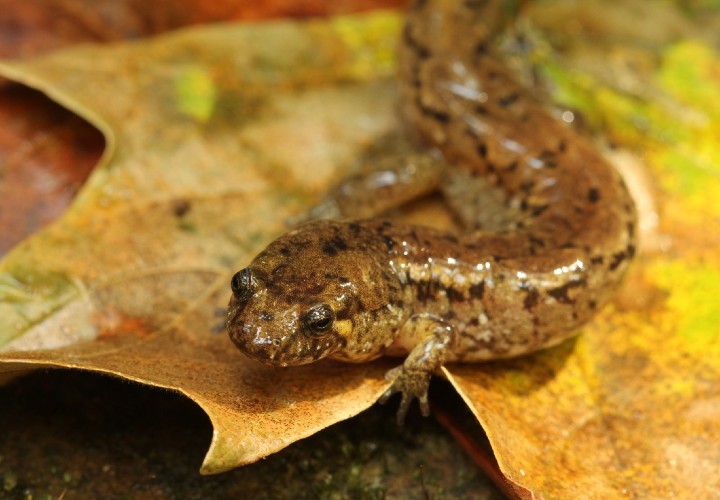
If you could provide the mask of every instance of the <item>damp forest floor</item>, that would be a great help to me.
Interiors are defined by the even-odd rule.
[[[61,370],[34,372],[0,387],[0,482],[0,498],[16,499],[84,498],[129,499],[160,498],[249,498],[266,499],[299,498],[367,498],[449,498],[494,499],[504,498],[435,419],[421,417],[415,408],[402,428],[394,424],[395,401],[383,406],[376,405],[356,417],[333,426],[259,462],[218,475],[202,476],[197,472],[213,432],[209,420],[193,402],[174,393],[95,374]],[[443,382],[436,384],[433,392],[450,392]]]

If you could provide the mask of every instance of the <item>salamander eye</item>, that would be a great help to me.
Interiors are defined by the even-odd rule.
[[[335,317],[335,313],[329,305],[325,304],[321,304],[311,308],[305,315],[304,319],[304,323],[309,333],[314,336],[321,336],[328,332],[332,326]]]
[[[241,300],[247,299],[252,294],[252,281],[253,279],[251,270],[249,268],[245,268],[234,275],[231,280],[231,289],[236,299]]]

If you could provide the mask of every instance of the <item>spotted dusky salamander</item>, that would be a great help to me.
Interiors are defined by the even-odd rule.
[[[412,399],[418,398],[423,414],[428,414],[427,389],[431,375],[447,362],[474,362],[518,356],[555,345],[570,337],[610,299],[636,250],[636,210],[622,179],[588,141],[533,99],[491,52],[489,39],[497,29],[497,7],[492,1],[418,0],[410,9],[399,49],[400,110],[412,148],[389,151],[386,159],[342,182],[311,214],[336,217],[344,220],[311,220],[277,239],[232,278],[228,320],[229,337],[246,356],[275,366],[303,365],[327,357],[350,362],[366,362],[384,355],[405,356],[404,363],[387,373],[393,383],[383,398],[400,391],[403,395],[397,417],[402,421]],[[369,217],[432,190],[440,190],[465,230],[456,233]]]

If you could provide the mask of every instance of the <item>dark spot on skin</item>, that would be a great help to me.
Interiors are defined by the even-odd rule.
[[[429,280],[418,283],[416,287],[416,296],[419,301],[425,303],[429,300],[433,300],[437,298],[437,296],[439,289],[437,282],[434,280]]]
[[[395,246],[395,242],[392,238],[388,237],[387,236],[384,240],[386,246],[388,250],[388,251],[392,252]]]
[[[626,256],[625,252],[621,251],[613,254],[612,259],[608,268],[612,271],[616,269],[620,266],[621,263],[625,260]]]
[[[450,118],[449,114],[440,110],[436,110],[432,108],[421,103],[418,97],[417,102],[418,107],[422,113],[424,115],[436,121],[444,124],[449,122]]]
[[[348,224],[348,226],[352,232],[356,234],[360,232],[361,230],[361,225],[356,222],[352,222]]]
[[[539,292],[534,288],[527,288],[527,293],[523,305],[525,310],[529,310],[533,308],[538,302],[539,298]]]
[[[343,305],[345,306],[336,311],[336,315],[335,316],[337,320],[345,320],[350,318],[357,310],[353,307],[356,303],[349,301]]]
[[[337,249],[328,242],[326,242],[322,249],[325,254],[329,256],[334,256],[338,254],[338,253]]]
[[[461,302],[465,300],[466,298],[464,294],[460,291],[454,288],[455,287],[450,287],[446,289],[446,291],[447,297],[450,302]]]
[[[561,152],[565,152],[567,148],[567,145],[565,141],[560,141],[558,144],[558,151]]]
[[[342,284],[345,284],[350,283],[350,280],[346,277],[331,273],[330,274],[329,272],[324,274],[325,279],[329,280],[333,280],[338,282]]]
[[[488,111],[486,107],[482,105],[477,105],[474,110],[476,114],[481,115],[488,115]]]
[[[517,161],[513,161],[506,166],[505,165],[505,170],[507,170],[509,172],[515,171],[518,165],[518,163]]]
[[[532,181],[529,181],[525,182],[520,185],[520,189],[525,192],[528,193],[531,191],[534,186],[534,182]]]
[[[546,211],[549,207],[549,205],[541,205],[539,206],[535,206],[531,207],[531,214],[533,217],[537,217]]]
[[[635,225],[633,222],[629,222],[627,225],[627,229],[628,235],[630,238],[633,238],[635,231]]]
[[[591,310],[595,310],[597,308],[597,304],[595,301],[591,300],[588,302],[588,306]]]
[[[519,96],[517,93],[512,93],[497,99],[497,104],[502,107],[505,108],[511,105],[518,100]]]
[[[487,145],[484,143],[480,143],[477,147],[476,149],[478,154],[481,158],[486,158],[487,156]]]
[[[455,244],[459,243],[459,242],[458,238],[454,235],[450,234],[447,234],[442,237],[444,238],[445,240]]]
[[[430,279],[427,283],[426,288],[426,300],[438,300],[440,292],[442,288],[440,284],[435,280]]]
[[[545,247],[545,243],[544,240],[534,236],[529,236],[529,241],[531,245],[531,247]]]
[[[596,188],[591,188],[588,192],[588,199],[591,203],[595,203],[599,201],[600,199],[600,193],[598,189]]]
[[[568,293],[568,289],[566,284],[562,286],[554,289],[550,289],[547,293],[561,303],[567,303],[571,302]]]
[[[599,255],[591,258],[591,263],[596,265],[600,265],[603,264],[604,260],[604,256],[600,255]]]
[[[419,59],[426,59],[430,57],[430,52],[427,48],[418,46],[416,52]]]
[[[428,286],[426,281],[421,282],[417,282],[414,288],[416,297],[419,302],[426,302],[428,298]]]
[[[558,165],[557,162],[551,160],[547,160],[546,162],[545,160],[544,166],[549,169],[552,169],[557,168]]]
[[[469,323],[470,325],[475,327],[479,326],[479,319],[476,317],[472,317]]]
[[[344,251],[348,249],[348,246],[343,238],[339,236],[334,236],[330,241],[331,244],[339,251]]]
[[[430,55],[430,51],[426,48],[420,45],[415,39],[412,34],[410,28],[407,24],[403,32],[403,37],[408,46],[412,48],[420,59],[427,59]],[[420,7],[421,2],[417,2],[418,7]]]
[[[355,305],[355,312],[358,313],[365,313],[368,309],[368,308],[366,303],[362,301],[362,298],[356,302]]]
[[[474,51],[477,55],[484,55],[488,52],[488,48],[486,43],[484,42],[480,42],[475,46]]]
[[[569,297],[568,292],[573,288],[582,286],[584,282],[583,280],[579,281],[569,282],[563,285],[556,288],[550,289],[547,292],[551,297],[555,298],[558,302],[563,303],[572,303],[575,301]]]
[[[183,217],[191,210],[192,206],[190,201],[185,199],[178,199],[173,202],[172,206],[173,214],[179,218]]]
[[[281,247],[279,251],[282,256],[286,257],[290,256],[291,252],[289,248],[285,247]]]
[[[636,249],[635,247],[632,243],[628,245],[626,249],[626,255],[630,258],[631,258],[635,255]]]

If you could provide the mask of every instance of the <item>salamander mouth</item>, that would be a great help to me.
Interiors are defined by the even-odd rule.
[[[254,303],[238,299],[233,296],[230,301],[227,318],[227,330],[230,338],[239,350],[248,357],[267,365],[278,366],[292,366],[308,364],[323,358],[340,348],[337,337],[331,333],[320,338],[307,335],[302,320],[302,316],[295,308],[279,309],[262,302]]]
[[[263,332],[247,332],[253,329],[251,325],[236,322],[228,327],[230,338],[238,349],[246,356],[254,360],[270,366],[296,366],[309,364],[326,357],[339,348],[331,338],[321,342],[307,340],[302,333],[289,334],[283,337],[272,337]]]
[[[314,343],[304,337],[302,333],[293,332],[275,336],[253,324],[240,321],[236,318],[228,322],[228,332],[231,339],[238,349],[248,357],[267,365],[278,366],[294,366],[308,364],[327,356],[332,351],[334,346],[330,342]]]

